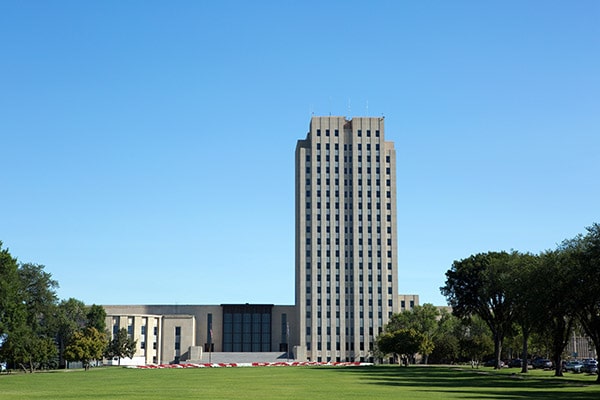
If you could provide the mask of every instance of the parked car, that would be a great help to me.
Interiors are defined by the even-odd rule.
[[[496,361],[495,359],[491,359],[485,362],[484,361],[484,366],[489,367],[495,367],[496,363]],[[501,359],[499,362],[499,368],[503,368],[504,367],[504,363]]]
[[[571,371],[575,373],[579,373],[582,372],[583,363],[579,361],[575,360],[573,361],[568,361],[564,363],[563,364],[563,369],[566,371]]]
[[[587,359],[583,360],[581,371],[583,372],[590,373],[598,373],[598,362],[594,359]]]
[[[533,368],[544,369],[550,369],[554,366],[553,365],[552,361],[542,358],[537,358],[532,361],[532,366]]]
[[[513,368],[518,368],[522,367],[523,364],[522,359],[518,358],[512,360],[508,363],[508,367]]]

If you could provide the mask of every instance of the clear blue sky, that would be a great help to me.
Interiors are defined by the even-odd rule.
[[[397,156],[399,272],[400,292],[420,294],[422,303],[446,304],[439,290],[453,261],[478,252],[497,250],[542,251],[600,221],[600,1],[337,1],[3,1],[0,7],[0,239],[20,261],[43,264],[60,284],[59,295],[99,304],[184,304],[257,303],[294,304],[294,147],[307,133],[310,115],[386,116],[386,138],[395,142]]]

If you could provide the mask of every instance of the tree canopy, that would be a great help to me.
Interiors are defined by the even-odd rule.
[[[93,305],[87,308],[82,301],[74,299],[59,302],[56,293],[58,282],[52,278],[51,274],[45,271],[45,266],[31,263],[19,263],[0,242],[0,356],[3,361],[7,361],[12,368],[20,368],[31,373],[40,368],[52,368],[64,365],[64,352],[68,343],[87,326],[94,327],[99,332],[104,332],[106,313],[101,306]]]
[[[385,332],[394,332],[404,330],[414,330],[419,336],[420,340],[417,351],[424,356],[423,362],[427,364],[427,358],[433,351],[435,347],[434,338],[438,329],[438,323],[437,319],[440,315],[438,309],[431,304],[426,303],[422,306],[417,305],[411,310],[406,310],[398,314],[394,314],[385,328]]]
[[[24,316],[24,310],[21,302],[15,301],[19,295],[20,289],[17,260],[9,253],[8,249],[3,249],[1,240],[0,243],[0,338],[5,337]]]
[[[503,341],[506,335],[512,332],[514,320],[515,306],[509,288],[512,284],[520,255],[518,252],[490,252],[476,254],[465,259],[454,262],[451,269],[446,274],[447,279],[445,286],[440,289],[452,307],[454,314],[460,318],[468,318],[474,315],[479,316],[488,326],[493,334],[495,350],[496,368],[499,364]]]
[[[125,328],[121,328],[109,343],[106,352],[106,357],[111,359],[117,357],[118,359],[118,363],[120,366],[121,358],[130,358],[134,355],[136,350],[137,342],[131,338]]]
[[[396,354],[407,360],[412,359],[419,349],[423,340],[423,335],[419,333],[414,329],[399,329],[394,331],[385,332],[380,335],[377,340],[377,345],[380,351],[385,354]]]
[[[581,236],[581,235],[570,241],[563,242],[563,246],[567,251],[570,257],[574,260],[573,264],[575,279],[573,283],[577,289],[578,302],[575,312],[578,321],[585,333],[592,341],[596,349],[600,349],[600,224],[596,223],[586,229],[588,234]],[[596,382],[600,383],[600,374]]]
[[[600,225],[596,223],[586,229],[588,233],[563,241],[555,250],[548,250],[536,255],[513,251],[480,253],[455,262],[447,272],[445,285],[440,289],[453,309],[453,314],[462,319],[477,315],[485,322],[493,334],[495,345],[495,360],[499,361],[504,338],[515,333],[517,326],[522,339],[522,359],[528,358],[528,344],[533,337],[538,352],[548,352],[552,358],[556,376],[562,376],[562,357],[569,340],[577,325],[590,338],[596,349],[600,348]],[[524,362],[522,372],[528,372]]]
[[[65,358],[69,361],[80,361],[86,370],[89,369],[93,361],[101,359],[107,346],[107,338],[105,333],[98,331],[96,328],[90,327],[83,330],[75,332],[72,339],[65,349]]]

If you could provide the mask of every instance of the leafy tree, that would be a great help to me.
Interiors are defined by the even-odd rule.
[[[57,321],[57,339],[59,350],[60,365],[66,367],[64,354],[67,344],[73,339],[73,335],[77,332],[81,332],[86,328],[94,328],[100,332],[106,332],[106,313],[103,307],[98,305],[86,306],[82,301],[72,298],[58,304]]]
[[[574,314],[579,306],[573,296],[574,279],[572,258],[566,249],[561,249],[554,251],[547,251],[541,255],[542,270],[538,275],[540,284],[546,294],[545,304],[541,311],[541,323],[537,324],[537,333],[550,338],[551,356],[555,369],[555,376],[563,376],[562,367],[562,355],[572,334],[575,320]]]
[[[393,354],[401,356],[404,359],[408,360],[412,359],[419,350],[424,336],[413,329],[400,329],[391,332],[387,331],[378,336],[377,341],[377,346],[380,351],[385,354]]]
[[[391,332],[403,329],[413,329],[420,334],[422,340],[417,351],[423,355],[423,362],[427,365],[428,356],[431,354],[435,347],[434,337],[438,328],[438,322],[439,312],[437,308],[431,304],[427,303],[422,306],[416,306],[411,310],[406,310],[398,314],[394,314],[386,327],[386,331]]]
[[[56,322],[56,333],[59,355],[59,367],[66,367],[66,363],[64,357],[65,348],[72,338],[75,332],[82,330],[86,325],[88,319],[86,314],[87,312],[87,308],[83,302],[74,298],[70,298],[60,302],[57,307],[55,320]]]
[[[105,329],[105,320],[106,314],[103,308],[95,305],[89,308],[79,301],[72,298],[59,304],[56,293],[58,285],[49,272],[44,271],[44,266],[30,263],[19,264],[10,254],[8,250],[2,249],[0,244],[0,353],[2,358],[32,373],[40,367],[50,365],[55,362],[58,353],[59,365],[67,343],[73,338],[74,333],[81,329],[87,324],[95,326],[101,331]]]
[[[529,352],[531,354],[539,356],[543,356],[545,358],[551,358],[552,348],[552,338],[547,332],[542,329],[543,324],[538,324],[535,328],[530,337]]]
[[[434,343],[434,348],[429,357],[429,361],[435,363],[453,363],[459,360],[460,356],[460,351],[459,334],[461,331],[461,321],[450,313],[444,310],[440,311],[441,316],[439,320],[436,332],[433,339]]]
[[[50,362],[56,355],[54,340],[55,335],[54,324],[57,282],[52,279],[50,274],[45,272],[43,266],[32,264],[23,264],[17,265],[16,260],[9,255],[7,251],[2,251],[0,257],[1,276],[0,281],[2,288],[0,299],[1,304],[0,311],[1,346],[0,351],[4,359],[32,373],[41,366]]]
[[[492,252],[476,254],[466,259],[454,262],[451,269],[446,272],[446,284],[441,289],[442,294],[446,296],[449,303],[453,308],[453,313],[460,318],[468,318],[473,315],[478,315],[488,326],[493,334],[496,365],[498,369],[504,337],[511,332],[514,319],[514,301],[509,297],[511,293],[508,289],[512,283],[515,264],[514,259],[520,253]]]
[[[106,330],[106,312],[103,307],[95,304],[90,306],[86,315],[87,320],[86,325],[88,327],[92,327],[97,329],[98,331],[103,332]]]
[[[16,259],[12,257],[8,250],[2,248],[2,243],[0,240],[0,346],[3,340],[17,322],[21,320],[24,314],[24,309],[22,303],[18,301],[19,292],[20,284],[19,286],[18,264]]]
[[[414,315],[414,329],[423,335],[423,339],[419,347],[419,351],[423,356],[423,363],[427,365],[429,356],[435,348],[434,338],[439,328],[438,318],[440,314],[438,309],[430,303],[426,303],[421,306],[415,306],[412,311]]]
[[[514,308],[515,322],[519,325],[521,334],[521,360],[528,360],[528,345],[530,337],[536,326],[542,323],[541,318],[547,297],[545,293],[546,289],[540,282],[540,274],[543,273],[540,268],[540,256],[528,254],[517,254],[513,257],[517,268],[513,269],[514,276],[513,285],[509,286],[508,290],[512,291],[512,297],[514,304]],[[523,361],[521,373],[528,373],[528,363]]]
[[[124,357],[132,358],[136,351],[137,341],[133,340],[128,334],[126,328],[121,328],[117,333],[114,338],[110,341],[105,354],[107,358],[111,358],[118,357],[118,366],[121,362],[121,358],[126,358]]]
[[[89,370],[92,361],[101,359],[107,346],[107,341],[106,334],[97,330],[96,328],[86,328],[82,331],[75,332],[70,342],[66,347],[64,354],[66,361],[81,361],[86,371]]]
[[[7,337],[2,347],[1,354],[23,369],[23,371],[32,373],[42,366],[50,363],[57,356],[57,349],[54,340],[48,337],[40,336],[29,326],[25,325],[21,325],[20,327],[12,331]]]
[[[461,356],[471,360],[472,364],[479,365],[485,356],[488,355],[494,351],[494,341],[492,337],[492,334],[487,324],[477,315],[474,315],[468,319],[462,321],[459,336],[460,352]]]
[[[600,349],[600,224],[596,223],[587,228],[587,234],[576,238],[563,244],[563,247],[567,248],[571,257],[575,259],[574,277],[577,290],[578,304],[575,310],[578,321],[585,333],[592,341],[596,349]],[[598,375],[597,383],[600,383],[600,375]]]
[[[30,327],[39,335],[52,335],[53,319],[57,302],[56,290],[58,287],[58,282],[52,279],[51,274],[44,271],[44,266],[30,263],[20,264],[18,271],[20,282],[20,301],[26,306],[26,323]]]

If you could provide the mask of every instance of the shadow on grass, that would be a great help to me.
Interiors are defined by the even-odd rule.
[[[396,366],[372,366],[374,367],[332,368],[334,372],[354,374],[366,384],[395,386],[414,389],[422,392],[441,393],[453,393],[456,398],[465,398],[530,399],[566,399],[577,400],[598,399],[600,395],[600,385],[595,384],[595,379],[588,382],[563,378],[532,376],[524,376],[520,374],[503,374],[488,370],[474,370],[455,367],[413,366],[408,368]]]

